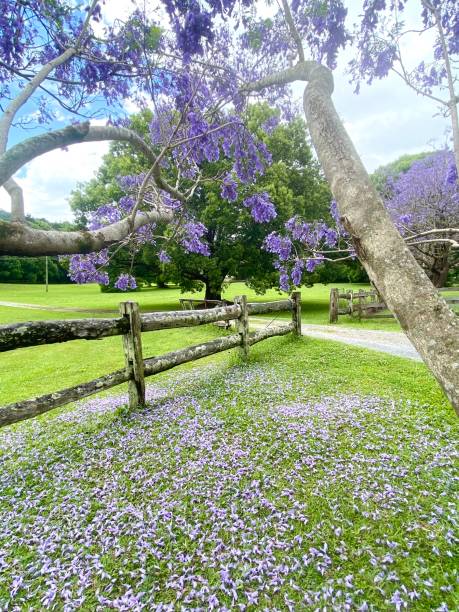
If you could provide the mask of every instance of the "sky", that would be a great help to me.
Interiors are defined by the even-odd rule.
[[[338,67],[334,73],[335,85],[333,101],[356,148],[369,172],[406,154],[443,148],[447,140],[448,120],[439,115],[435,103],[415,93],[394,74],[369,86],[363,84],[359,95],[353,94],[353,88],[345,71],[347,63],[351,56],[349,51],[341,55]],[[67,151],[57,150],[37,158],[25,166],[15,178],[23,189],[26,213],[53,221],[73,220],[73,216],[68,203],[68,195],[78,184],[89,180],[94,176],[109,145],[104,142],[73,145]],[[419,61],[429,54],[429,44],[421,44],[415,36],[406,41],[404,51],[408,62]],[[129,4],[120,0],[107,0],[104,9],[109,20]],[[5,191],[0,188],[0,208],[10,210],[9,200]],[[357,16],[356,7],[362,3],[351,0],[351,21]],[[295,86],[294,93],[300,101],[302,93],[300,86]],[[414,22],[414,11],[406,16]],[[14,139],[22,136],[16,133]],[[31,134],[26,132],[24,138]]]

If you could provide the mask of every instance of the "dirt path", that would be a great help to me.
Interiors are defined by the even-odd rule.
[[[403,332],[393,332],[352,328],[348,327],[336,326],[318,325],[303,323],[302,328],[303,335],[321,339],[336,341],[390,354],[422,362],[421,358],[411,343]],[[265,323],[257,322],[252,318],[250,322],[252,326],[261,327],[267,324]]]

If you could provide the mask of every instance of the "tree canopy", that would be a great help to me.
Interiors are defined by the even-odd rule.
[[[204,240],[209,248],[209,255],[191,254],[179,243],[165,237],[164,246],[161,251],[162,267],[154,245],[144,245],[130,257],[127,246],[110,259],[107,268],[108,276],[106,280],[113,285],[116,281],[115,271],[125,273],[130,270],[136,280],[151,279],[162,281],[168,279],[179,284],[184,291],[206,286],[206,299],[220,299],[222,285],[226,276],[243,278],[259,292],[278,283],[278,274],[272,265],[272,257],[263,248],[263,240],[270,231],[282,228],[285,222],[295,214],[311,219],[328,216],[330,193],[308,146],[304,122],[298,117],[285,124],[279,124],[277,114],[266,105],[255,105],[247,109],[247,125],[266,145],[272,156],[272,162],[263,176],[259,177],[250,189],[250,193],[268,192],[278,215],[268,223],[257,223],[243,204],[244,197],[238,196],[233,202],[221,197],[222,186],[218,180],[209,180],[189,202],[189,208],[194,218],[206,226]],[[143,168],[131,155],[126,146],[116,144],[105,158],[97,177],[72,193],[71,205],[78,218],[85,223],[88,213],[126,195],[121,188],[117,179],[120,175],[149,169],[146,160]],[[222,161],[204,164],[202,170],[211,177],[228,172],[228,161]],[[152,118],[150,112],[146,112],[134,119],[139,133],[146,132]],[[159,233],[166,231],[166,227],[161,227]]]

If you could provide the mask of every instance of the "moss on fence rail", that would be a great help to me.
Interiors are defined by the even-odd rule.
[[[125,355],[125,368],[82,384],[49,394],[0,407],[0,427],[37,416],[58,407],[126,382],[130,385],[129,401],[131,409],[145,403],[144,378],[186,363],[239,346],[244,347],[245,357],[249,346],[268,338],[292,333],[301,334],[301,320],[298,315],[300,308],[299,294],[295,293],[292,299],[281,302],[257,304],[257,312],[269,312],[281,310],[281,306],[292,311],[292,322],[286,325],[267,328],[249,334],[247,325],[238,325],[239,333],[234,334],[151,358],[143,360],[141,346],[141,331],[147,331],[193,325],[199,325],[220,320],[247,320],[250,305],[243,298],[238,298],[236,304],[207,311],[197,311],[162,313],[155,313],[139,316],[138,305],[131,302],[119,304],[124,316],[119,319],[58,321],[34,322],[0,327],[0,341],[4,350],[37,344],[47,344],[81,338],[90,340],[109,335],[123,334],[123,343]],[[135,310],[137,325],[133,325],[133,317],[125,316]],[[26,327],[27,332],[22,333],[18,330],[21,325]],[[78,324],[82,322],[81,332],[84,336],[79,335]],[[50,332],[49,343],[46,337],[46,330]],[[29,344],[24,343],[27,337]],[[16,340],[16,346],[11,346]]]

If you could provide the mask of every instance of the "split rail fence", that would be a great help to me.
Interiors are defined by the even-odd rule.
[[[336,323],[340,315],[348,315],[360,318],[393,318],[394,314],[387,312],[387,306],[380,295],[376,290],[342,291],[336,288],[331,288],[330,292],[329,311],[329,319],[330,323]],[[454,308],[459,302],[459,297],[453,297],[443,296],[446,302]],[[459,287],[438,288],[438,292],[459,292]]]
[[[0,427],[37,416],[55,408],[124,383],[128,382],[129,408],[145,406],[145,378],[182,364],[237,347],[241,349],[243,356],[248,357],[249,347],[270,337],[285,335],[291,332],[296,335],[301,335],[301,292],[294,292],[288,300],[260,303],[248,303],[246,296],[236,297],[233,305],[204,310],[158,312],[140,314],[138,304],[133,302],[122,302],[119,307],[121,318],[82,319],[26,322],[0,326],[0,352],[38,345],[58,343],[81,339],[96,340],[106,337],[122,335],[125,360],[125,368],[79,385],[49,394],[0,407]],[[160,356],[144,359],[142,352],[142,332],[200,325],[232,320],[236,321],[236,333],[220,337],[211,341],[170,352]],[[248,316],[286,310],[292,311],[292,321],[285,325],[249,332]]]

